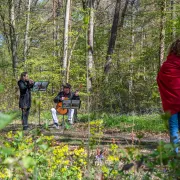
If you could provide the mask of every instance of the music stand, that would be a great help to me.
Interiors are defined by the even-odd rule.
[[[79,100],[63,100],[62,103],[62,108],[65,109],[79,109],[81,104],[81,101]],[[62,122],[63,130],[64,130],[65,125],[64,116],[63,114],[63,124]]]
[[[39,97],[38,95],[39,99],[39,108],[38,106],[39,114],[39,125],[41,125],[40,122],[40,116],[41,110],[40,95],[40,91],[46,92],[47,88],[49,84],[49,82],[47,81],[38,81],[34,83],[32,91],[34,92],[38,92]]]

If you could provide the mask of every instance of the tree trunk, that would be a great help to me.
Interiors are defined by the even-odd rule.
[[[111,37],[110,37],[108,49],[106,58],[106,62],[105,66],[104,71],[106,74],[110,71],[110,68],[112,60],[112,56],[114,49],[116,39],[117,35],[117,31],[118,27],[119,17],[121,5],[121,0],[117,0],[116,3],[115,12],[114,16],[113,23],[111,30]]]
[[[135,12],[134,3],[133,1],[131,4],[131,43],[130,54],[129,69],[129,97],[128,95],[129,101],[128,105],[129,111],[133,111],[134,109],[134,105],[133,98],[132,93],[133,95],[133,64],[134,54],[135,40],[134,27],[135,15],[134,10]]]
[[[93,68],[94,64],[93,55],[94,34],[94,3],[95,1],[93,0],[89,0],[88,5],[89,3],[89,19],[88,36],[88,53],[87,68],[88,72],[87,81],[87,88],[88,92],[90,92],[92,88],[92,84]]]
[[[70,62],[73,50],[71,47],[70,49],[71,45],[72,36],[69,36],[69,46],[68,50],[70,50],[70,52],[68,51],[69,52],[69,56],[67,57],[67,61],[66,76],[66,81],[68,84],[69,80],[70,68]],[[72,4],[70,5],[71,7],[70,6],[70,11],[69,15],[70,13],[69,17],[70,15],[69,20],[69,32],[71,32],[72,28],[71,30],[72,26],[71,17],[72,19],[71,14],[71,12]]]
[[[116,40],[118,27],[119,19],[120,10],[121,6],[121,0],[117,0],[116,3],[115,12],[114,16],[113,23],[111,30],[111,34],[109,42],[107,54],[106,59],[106,63],[104,69],[105,74],[108,74],[110,70],[112,61],[112,53],[113,55]],[[119,27],[122,28],[123,26],[125,15],[129,1],[130,0],[126,0],[125,5],[122,12],[121,19]]]
[[[129,86],[129,95],[133,94],[132,93],[133,83],[133,76],[132,78],[133,74],[133,66],[132,62],[134,58],[134,50],[135,42],[134,27],[134,21],[135,17],[133,16],[135,16],[133,10],[134,10],[133,5],[132,3],[131,8],[131,47],[130,51],[131,55],[129,65],[129,71],[130,75]]]
[[[68,49],[68,35],[69,31],[68,26],[69,28],[69,23],[70,7],[71,1],[69,0],[67,0],[66,5],[66,12],[64,26],[64,37],[63,52],[63,83],[65,82],[66,78],[67,65]]]
[[[18,3],[18,7],[16,13],[17,11],[17,19],[20,19],[21,11],[22,0],[19,0]]]
[[[59,37],[60,29],[59,23],[60,19],[59,21],[60,14],[60,10],[62,7],[62,0],[53,0],[53,37],[54,47],[53,54],[54,58],[59,58],[60,60],[60,49],[59,45],[60,47],[59,43],[60,35]]]
[[[35,0],[34,5],[35,6],[37,6],[37,4],[39,0]]]
[[[164,59],[165,43],[165,19],[166,5],[166,1],[162,0],[161,0],[160,5],[161,14],[160,19],[160,40],[159,55],[159,68],[162,64]]]
[[[0,16],[2,21],[3,33],[5,37],[5,40],[8,46],[8,50],[10,54],[11,52],[11,45],[9,37],[8,28],[6,27],[6,23],[5,16],[2,12],[2,15],[0,12]]]
[[[60,43],[59,44],[60,40],[60,27],[59,23],[60,21],[59,16],[60,18],[60,12],[62,11],[60,11],[63,6],[62,0],[58,0],[57,2],[56,17],[57,21],[56,22],[56,46],[59,47],[58,49],[57,47],[57,51],[56,54],[57,52],[57,57],[60,58]]]
[[[13,74],[15,77],[16,73],[16,69],[18,64],[17,51],[17,38],[15,30],[16,29],[15,24],[15,15],[14,0],[9,0],[9,18],[10,22],[9,23],[10,33],[11,49],[12,58],[13,70]]]
[[[28,0],[27,8],[26,19],[26,29],[25,33],[24,46],[24,61],[26,61],[28,52],[29,42],[29,32],[30,18],[30,12],[31,4],[31,0]]]
[[[69,81],[70,67],[71,59],[73,52],[75,48],[77,42],[80,35],[79,33],[75,40],[69,53],[69,56],[67,62],[67,70],[66,74],[67,72],[66,77],[66,82],[70,82]]]
[[[130,0],[126,0],[124,7],[122,11],[121,17],[119,25],[120,31],[122,27],[123,29],[124,21],[125,17],[128,5]]]
[[[56,29],[56,0],[53,0],[53,39],[54,45],[53,56],[55,59],[56,55],[56,39],[57,35],[56,32],[57,34]]]
[[[171,12],[172,26],[172,40],[175,40],[176,36],[176,29],[175,25],[176,13],[176,7],[175,3],[176,5],[175,0],[171,0]]]

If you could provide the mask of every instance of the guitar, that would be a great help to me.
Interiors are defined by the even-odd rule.
[[[56,107],[56,111],[60,114],[63,115],[67,114],[68,110],[69,109],[66,109],[62,108],[63,102],[62,101],[58,103],[57,103]],[[68,100],[68,97],[65,97],[64,100]]]
[[[66,109],[62,108],[63,102],[62,101],[58,103],[57,104],[56,106],[56,110],[59,114],[63,115],[67,114],[68,110],[69,109]],[[67,100],[73,98],[71,97],[72,98],[65,97],[64,96],[64,100]],[[80,90],[76,90],[75,93],[79,91]],[[72,94],[73,94],[73,93],[72,92]]]

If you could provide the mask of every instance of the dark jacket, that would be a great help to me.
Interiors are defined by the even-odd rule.
[[[75,93],[71,92],[68,94],[66,94],[62,91],[58,93],[58,94],[54,99],[54,103],[56,103],[61,102],[61,98],[63,97],[67,97],[68,99],[75,100],[80,100],[80,97],[79,96],[75,96]]]
[[[19,79],[18,84],[20,91],[19,107],[20,108],[30,108],[31,106],[31,87],[32,89],[34,84],[29,84],[29,81],[26,81],[20,80]]]

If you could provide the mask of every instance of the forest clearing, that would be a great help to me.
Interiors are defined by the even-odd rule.
[[[180,43],[179,35],[180,31],[180,0],[0,0],[0,136],[0,179],[9,180],[118,180],[152,180],[169,180],[180,179],[180,156],[178,151],[179,141],[180,117]]]

